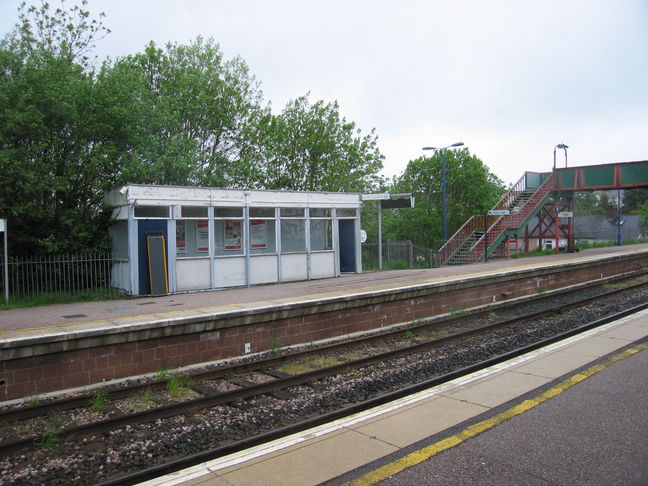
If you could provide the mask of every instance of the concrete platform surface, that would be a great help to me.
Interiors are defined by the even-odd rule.
[[[466,484],[645,484],[648,477],[648,427],[648,310],[452,382],[344,419],[142,484],[148,486],[192,485],[199,486],[351,484],[355,485]]]
[[[190,317],[206,313],[212,314],[236,308],[245,309],[283,302],[287,303],[357,293],[363,293],[385,289],[497,274],[506,271],[522,270],[544,266],[560,266],[569,261],[593,261],[609,254],[647,252],[648,244],[617,247],[596,248],[577,253],[559,253],[545,256],[503,260],[471,265],[426,269],[396,270],[347,275],[341,277],[240,288],[179,294],[161,297],[146,297],[118,300],[67,304],[6,310],[0,311],[0,338],[22,334],[26,336],[42,333],[70,332],[143,323],[162,318]]]

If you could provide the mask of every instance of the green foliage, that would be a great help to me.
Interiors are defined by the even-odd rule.
[[[605,215],[607,207],[601,207],[601,201],[595,192],[582,192],[578,191],[573,193],[573,210],[576,215]],[[607,198],[604,202],[607,206]]]
[[[164,367],[162,367],[158,369],[158,370],[155,377],[156,380],[161,381],[167,380],[171,377],[171,373]]]
[[[643,238],[648,235],[648,204],[645,204],[638,207],[638,213],[640,216],[638,225],[641,230]]]
[[[136,411],[140,411],[148,409],[151,405],[153,398],[153,393],[148,387],[141,392],[137,396],[137,402],[134,407]]]
[[[382,168],[382,156],[377,147],[377,137],[373,131],[368,135],[363,136],[355,124],[340,116],[338,102],[326,103],[321,100],[311,104],[307,95],[290,101],[280,115],[266,119],[265,132],[267,137],[264,145],[266,164],[264,176],[264,187],[272,189],[344,191],[364,192],[374,187],[380,180],[377,174]]]
[[[87,54],[96,39],[106,31],[97,20],[88,20],[88,13],[78,6],[68,11],[58,9],[52,14],[47,3],[42,3],[41,8],[21,6],[20,22],[13,32],[0,43],[0,171],[0,214],[6,215],[12,228],[12,254],[37,253],[77,252],[89,249],[107,250],[106,219],[101,207],[103,189],[112,183],[107,161],[113,143],[101,128],[106,115],[93,92],[93,78]]]
[[[642,206],[648,205],[648,189],[644,188],[635,188],[624,190],[623,195],[624,212],[631,212],[640,210]]]
[[[407,262],[403,260],[392,260],[384,262],[383,267],[384,270],[397,270],[408,269],[409,267]]]
[[[11,51],[20,53],[22,57],[35,56],[44,53],[49,53],[58,58],[70,58],[85,68],[91,67],[91,51],[95,46],[95,42],[106,36],[110,31],[101,23],[106,14],[100,13],[98,19],[92,19],[86,9],[87,0],[81,0],[81,6],[75,5],[68,9],[58,8],[52,13],[50,4],[46,0],[41,0],[40,6],[28,6],[24,1],[18,8],[18,21],[13,32],[4,39],[2,47],[9,46]]]
[[[343,191],[364,191],[378,183],[382,160],[375,134],[363,135],[354,123],[340,116],[337,102],[309,101],[307,97],[296,98],[277,116],[263,102],[259,85],[241,58],[226,59],[215,41],[199,37],[187,45],[167,44],[163,49],[150,42],[142,52],[104,63],[96,70],[93,55],[94,44],[110,32],[102,24],[103,14],[93,20],[83,0],[78,7],[54,9],[44,1],[37,7],[20,6],[17,26],[0,44],[0,214],[9,220],[11,255],[107,251],[110,212],[102,206],[104,190],[127,182],[253,188]]]
[[[28,406],[37,406],[41,401],[40,395],[34,394],[25,398],[25,404]]]
[[[87,290],[77,291],[73,293],[43,293],[27,297],[15,297],[10,295],[9,303],[7,304],[4,299],[0,300],[0,310],[5,310],[19,308],[56,305],[80,302],[86,302],[104,300],[109,300],[122,297],[121,294],[113,289],[89,289]]]
[[[107,392],[102,389],[97,389],[93,394],[90,400],[90,409],[95,412],[102,412],[106,410],[108,404],[107,397]]]
[[[187,395],[192,382],[191,377],[182,375],[172,374],[167,383],[166,387],[171,396],[175,398],[180,397]]]
[[[45,425],[45,429],[42,435],[36,440],[36,444],[45,449],[53,450],[59,447],[63,440],[63,425],[64,421],[62,417],[57,415],[49,417]]]
[[[121,174],[121,181],[164,184],[194,184],[210,186],[249,186],[259,175],[250,166],[250,161],[241,155],[250,153],[249,143],[251,128],[266,111],[261,108],[261,93],[246,64],[239,58],[226,61],[217,44],[211,39],[205,40],[199,37],[189,45],[167,44],[163,50],[150,43],[142,53],[120,59],[103,73],[111,86],[125,81],[131,87],[125,104],[132,108],[133,127],[137,135],[133,142],[133,157],[126,161]]]
[[[277,338],[273,338],[271,345],[271,354],[274,356],[280,355],[283,347],[283,342],[281,338],[275,337]]]
[[[431,157],[424,156],[410,162],[402,175],[394,180],[390,189],[391,193],[413,193],[415,197],[416,207],[412,209],[387,211],[383,212],[384,237],[396,240],[410,240],[416,244],[428,248],[438,248],[442,236],[442,212],[443,202],[442,179],[442,161],[440,153],[436,153]],[[474,156],[466,149],[446,152],[446,179],[448,236],[450,236],[474,214],[482,214],[499,200],[505,190],[502,182],[488,170],[481,160]]]

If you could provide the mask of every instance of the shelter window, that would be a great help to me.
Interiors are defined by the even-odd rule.
[[[219,208],[214,208],[214,218],[243,218],[243,208],[239,207],[221,207]]]
[[[170,206],[149,206],[144,205],[140,206],[134,206],[134,218],[145,218],[166,219],[170,219]]]
[[[282,253],[297,252],[306,252],[306,236],[305,232],[306,228],[305,209],[301,208],[281,208],[280,213],[281,219],[280,223],[281,239],[281,247]]]
[[[214,234],[215,256],[226,256],[243,255],[244,251],[243,244],[243,208],[228,207],[224,208],[214,208]]]
[[[310,220],[310,247],[311,251],[324,251],[333,249],[332,242],[332,226],[331,213],[330,209],[324,208],[312,208],[309,210]]]
[[[181,217],[184,219],[190,219],[188,218],[194,219],[196,218],[203,219],[208,217],[208,208],[201,206],[181,206]]]
[[[355,218],[356,216],[356,210],[351,208],[338,208],[336,213],[338,218],[351,218],[351,217]]]
[[[261,254],[276,253],[276,221],[274,208],[250,208],[249,233],[250,254]]]
[[[209,223],[207,219],[183,219],[176,221],[176,254],[181,257],[207,256],[209,251]]]

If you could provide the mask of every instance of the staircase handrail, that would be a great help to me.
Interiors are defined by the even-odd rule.
[[[531,213],[545,198],[553,189],[553,172],[538,188],[533,194],[520,208],[519,212],[498,217],[497,221],[477,240],[471,249],[471,262],[477,262],[484,255],[484,238],[488,237],[489,246],[498,239],[505,230],[510,229],[518,229]]]
[[[495,210],[510,209],[511,207],[522,192],[523,193],[526,189],[526,173],[517,181],[492,209]]]
[[[463,244],[464,240],[477,230],[483,229],[485,227],[483,215],[474,215],[466,221],[462,227],[451,236],[439,250],[439,265],[442,266],[459,248]],[[515,200],[526,188],[526,175],[523,175],[509,190],[492,209],[496,210],[501,209],[508,209]],[[488,225],[494,224],[498,217],[489,217]]]

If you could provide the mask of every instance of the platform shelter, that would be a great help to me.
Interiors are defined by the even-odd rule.
[[[132,295],[163,295],[171,293],[333,277],[346,273],[361,273],[360,220],[361,194],[352,193],[247,190],[147,185],[129,185],[106,192],[105,203],[113,208],[113,224],[110,231],[114,260],[113,285]]]

